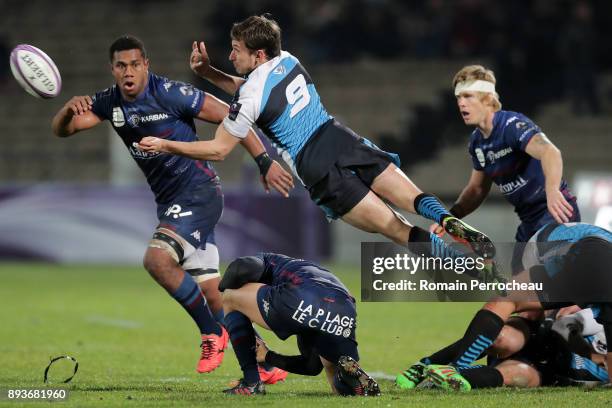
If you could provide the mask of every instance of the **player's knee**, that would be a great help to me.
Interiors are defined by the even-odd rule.
[[[148,250],[143,260],[143,266],[152,276],[156,277],[160,277],[177,264],[174,260],[167,252],[153,251]]]
[[[219,285],[219,290],[223,292],[229,289],[237,289],[250,282],[257,282],[261,277],[265,269],[263,261],[260,257],[248,256],[235,259],[227,268]]]
[[[506,358],[519,351],[524,347],[526,341],[524,333],[520,330],[514,327],[505,324],[501,331],[490,349],[489,348],[488,354],[495,356],[497,358]]]
[[[234,310],[235,308],[235,298],[236,290],[234,289],[225,289],[222,294],[222,300],[223,308],[226,313]]]
[[[541,381],[539,372],[532,366],[524,362],[512,360],[508,360],[496,367],[503,377],[504,381],[504,385],[512,387],[530,388],[540,386]]]
[[[148,247],[158,249],[164,252],[177,264],[182,262],[184,258],[184,247],[181,238],[170,232],[164,229],[160,229],[154,233],[153,237],[149,242]],[[147,260],[147,259],[152,251],[147,251],[147,256],[145,256],[145,267],[148,271],[147,265],[154,267],[156,266],[156,259]]]

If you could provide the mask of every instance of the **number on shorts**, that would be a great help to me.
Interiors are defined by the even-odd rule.
[[[307,106],[310,101],[310,96],[305,79],[303,75],[304,74],[300,74],[290,82],[286,89],[286,96],[288,103],[292,105],[290,112],[290,118],[292,118],[298,113],[305,107]]]

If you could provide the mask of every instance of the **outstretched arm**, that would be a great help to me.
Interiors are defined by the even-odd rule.
[[[551,214],[558,223],[564,223],[569,221],[573,213],[573,208],[567,201],[563,195],[559,190],[561,183],[563,168],[563,163],[560,150],[542,133],[538,133],[531,138],[525,149],[528,154],[534,158],[541,161],[543,171],[545,178],[545,187],[548,209]]]
[[[65,137],[70,136],[79,131],[91,128],[100,123],[101,119],[91,111],[93,102],[90,96],[76,96],[72,98],[57,112],[52,121],[52,129],[54,134],[59,137]]]
[[[190,66],[195,74],[207,80],[227,93],[233,95],[245,81],[244,79],[239,77],[230,75],[211,66],[204,42],[198,42],[194,41],[192,45],[192,52],[190,58]]]

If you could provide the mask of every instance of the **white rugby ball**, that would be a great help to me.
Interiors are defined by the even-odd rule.
[[[33,46],[25,44],[20,44],[13,49],[10,56],[10,65],[13,75],[23,89],[33,96],[46,99],[55,97],[61,92],[61,77],[59,71],[51,58],[43,51]]]

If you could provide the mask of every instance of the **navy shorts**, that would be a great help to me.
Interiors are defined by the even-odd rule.
[[[195,248],[205,248],[207,242],[214,244],[214,230],[223,210],[223,195],[218,179],[213,179],[186,191],[174,198],[171,202],[157,205],[157,214],[159,221],[159,227],[170,229],[179,235]]]
[[[356,308],[354,299],[335,289],[312,283],[306,282],[299,285],[285,283],[275,286],[265,285],[258,290],[257,297],[258,306],[264,320],[269,327],[282,341],[293,335],[303,335],[314,336],[314,346],[322,357],[336,364],[340,356],[347,355],[358,360],[356,336]]]

